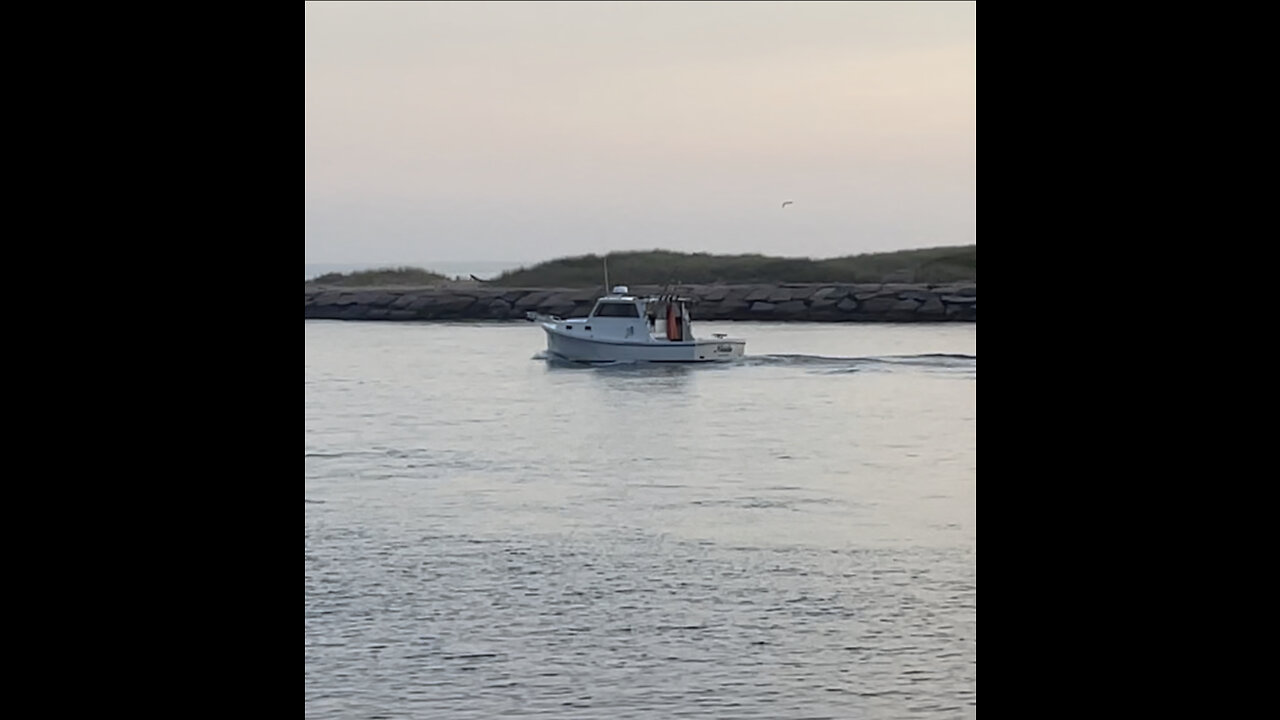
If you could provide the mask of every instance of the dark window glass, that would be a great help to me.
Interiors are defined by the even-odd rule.
[[[634,304],[612,303],[603,303],[597,307],[595,314],[598,317],[627,317],[631,318],[640,317]]]

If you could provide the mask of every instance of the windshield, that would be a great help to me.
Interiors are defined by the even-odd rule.
[[[597,306],[595,313],[595,317],[627,317],[631,318],[640,317],[634,303],[602,303]]]

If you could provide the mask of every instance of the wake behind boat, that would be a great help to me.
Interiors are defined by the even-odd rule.
[[[689,311],[694,299],[673,294],[667,294],[642,298],[629,295],[627,286],[615,286],[611,293],[599,298],[587,317],[566,319],[529,313],[526,318],[540,324],[546,335],[548,355],[569,361],[590,363],[623,362],[686,363],[727,362],[743,358],[746,340],[728,337],[716,332],[709,340],[694,337]],[[660,315],[665,319],[662,328],[657,327]]]

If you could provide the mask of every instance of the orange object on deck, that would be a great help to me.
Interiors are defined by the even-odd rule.
[[[677,341],[681,340],[679,323],[675,308],[675,303],[668,302],[667,307],[667,315],[666,319],[667,333],[667,339],[670,341]]]

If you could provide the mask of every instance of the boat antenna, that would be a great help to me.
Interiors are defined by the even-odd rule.
[[[607,254],[602,257],[604,269],[604,288],[605,292],[604,294],[608,295],[611,291],[609,283],[608,275],[607,260]]]

